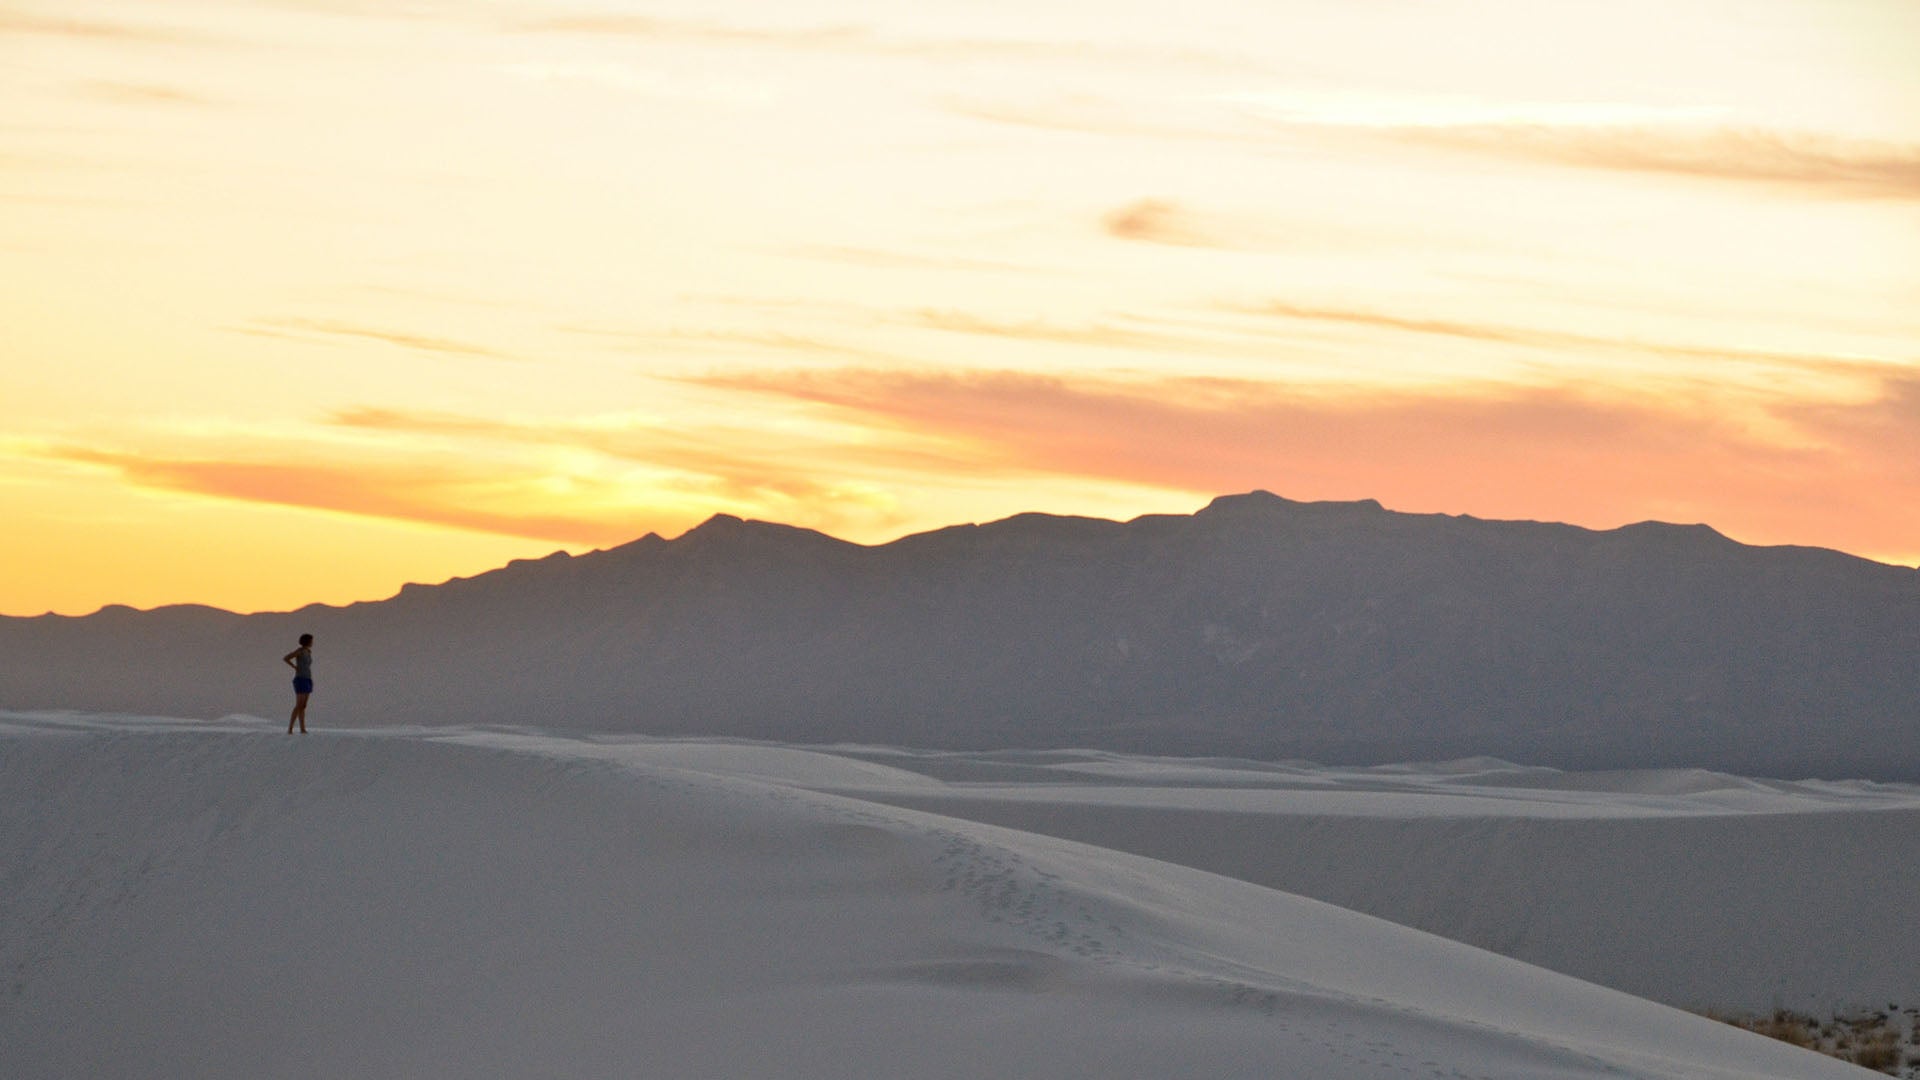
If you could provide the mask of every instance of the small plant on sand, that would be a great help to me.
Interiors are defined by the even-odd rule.
[[[1920,1014],[1891,1005],[1886,1012],[1855,1012],[1822,1019],[1781,1008],[1759,1015],[1729,1015],[1715,1011],[1705,1013],[1709,1017],[1753,1032],[1907,1080],[1920,1080],[1920,1051],[1908,1049],[1903,1058],[1902,1041],[1920,1048]]]
[[[1771,1015],[1757,1018],[1738,1018],[1728,1021],[1736,1025],[1766,1036],[1804,1048],[1816,1048],[1820,1040],[1812,1019],[1778,1008]]]
[[[1864,1067],[1885,1072],[1893,1072],[1900,1065],[1900,1054],[1896,1041],[1896,1032],[1886,1030],[1875,1033],[1852,1053],[1850,1060]]]

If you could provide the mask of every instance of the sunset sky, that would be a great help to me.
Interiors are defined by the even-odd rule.
[[[732,0],[0,0],[0,614],[198,602],[247,611],[366,599],[525,557],[678,533],[717,511],[805,525],[861,543],[1029,510],[1117,517],[1195,510],[1213,495],[1262,488],[1299,500],[1376,498],[1392,509],[1615,526],[1646,519],[1709,523],[1740,541],[1828,546],[1891,562],[1920,563],[1920,3],[1908,0],[1190,0],[1170,2]]]

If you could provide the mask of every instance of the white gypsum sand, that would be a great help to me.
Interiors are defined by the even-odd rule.
[[[873,799],[1054,835],[1181,863],[1366,912],[1656,1000],[1694,1009],[1753,1014],[1783,1007],[1824,1015],[1920,1002],[1920,829],[1920,787],[1860,782],[1754,780],[1692,769],[1575,774],[1487,761],[1366,769],[1149,758],[1084,751],[965,754],[847,748],[860,763],[889,764],[912,781],[888,785],[850,772],[832,787]]]
[[[0,731],[0,1037],[10,1076],[931,1077],[1844,1077],[1860,1070],[1689,1014],[1309,899],[1136,855],[810,789],[809,785],[925,786],[939,781],[843,755],[734,744],[580,739],[521,733],[401,729],[288,737],[264,720],[207,724],[13,715]]]

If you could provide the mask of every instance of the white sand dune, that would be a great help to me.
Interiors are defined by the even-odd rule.
[[[1762,781],[1693,769],[1571,773],[1485,761],[1359,769],[1129,758],[1087,750],[1029,757],[1016,776],[1002,759],[982,764],[976,755],[847,749],[862,760],[917,771],[913,782],[893,786],[849,774],[838,787],[868,798],[1054,835],[1181,863],[1352,908],[1663,1002],[1699,1009],[1758,1011],[1784,1006],[1821,1013],[1920,1001],[1920,814],[1920,787],[1857,781]],[[931,777],[946,778],[941,790],[924,787]]]
[[[406,729],[287,737],[265,722],[186,723],[14,714],[0,721],[0,1040],[9,1077],[1369,1077],[1846,1077],[1872,1074],[1660,1005],[1313,900],[1167,862],[815,788],[963,800],[916,755],[629,739],[599,741],[524,733]],[[1059,759],[981,757],[954,766],[1053,770]],[[1157,788],[1098,783],[1110,810],[1123,792]]]

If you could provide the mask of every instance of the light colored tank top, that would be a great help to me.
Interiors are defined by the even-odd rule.
[[[295,665],[295,676],[299,678],[310,679],[312,675],[312,657],[310,649],[304,647],[296,651],[294,659]]]

